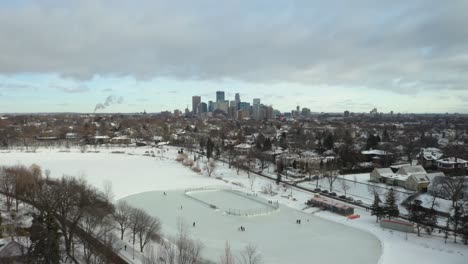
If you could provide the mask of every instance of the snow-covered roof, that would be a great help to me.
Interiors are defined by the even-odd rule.
[[[387,151],[375,149],[370,149],[372,150],[367,150],[360,152],[364,155],[377,155],[382,156],[387,155],[391,155],[392,153]]]
[[[427,173],[424,168],[420,165],[417,165],[413,166],[405,166],[400,168],[397,172],[397,174],[401,174],[410,176],[413,175],[418,174],[422,174],[426,175]]]
[[[448,157],[450,158],[445,158],[437,160],[437,162],[444,164],[461,164],[468,163],[468,161],[465,160],[460,158],[452,157]]]
[[[92,138],[97,139],[109,139],[109,136],[95,136]]]
[[[389,177],[394,176],[394,175],[393,171],[389,168],[376,168],[375,171],[376,171],[383,177]]]
[[[241,143],[243,144],[236,145],[235,148],[240,149],[248,149],[252,148],[252,145],[245,143]]]
[[[420,153],[417,156],[419,159],[421,156],[426,160],[432,161],[430,160],[436,160],[440,159],[443,155],[443,153],[440,149],[436,148],[422,148]]]
[[[0,258],[4,258],[22,256],[28,248],[29,238],[25,237],[17,237],[11,238],[10,237],[6,238],[0,239]]]
[[[430,182],[430,180],[427,176],[427,174],[414,174],[409,177],[412,177],[417,183]]]
[[[120,136],[112,138],[112,140],[127,140],[128,138],[128,137],[124,135],[125,136]]]

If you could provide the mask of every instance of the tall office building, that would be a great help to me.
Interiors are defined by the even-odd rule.
[[[217,103],[224,101],[225,101],[225,92],[223,91],[217,91],[216,94],[216,102],[219,102]]]
[[[194,114],[198,113],[198,106],[200,105],[201,101],[201,97],[199,96],[193,96],[192,99],[192,111]]]
[[[214,112],[215,109],[214,106],[215,103],[213,101],[209,101],[208,104],[208,112]]]
[[[260,118],[260,99],[256,98],[257,99],[253,99],[253,115],[254,119],[259,120]]]
[[[239,105],[239,110],[245,110],[249,111],[250,109],[250,103],[246,102],[240,102]]]
[[[206,103],[202,102],[199,106],[199,111],[200,109],[199,113],[206,113],[208,111],[208,107]]]
[[[238,93],[236,93],[235,96],[236,107],[238,111],[240,108],[240,102],[241,102],[240,98],[240,94]]]

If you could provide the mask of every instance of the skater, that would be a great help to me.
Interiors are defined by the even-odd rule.
[[[125,245],[124,248],[125,252],[127,249],[127,245]]]
[[[181,204],[180,209],[183,210],[183,206]]]
[[[193,227],[197,226],[196,225],[195,221],[194,223],[193,221]]]

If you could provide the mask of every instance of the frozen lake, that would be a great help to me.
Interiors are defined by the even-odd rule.
[[[196,228],[191,228],[193,237],[200,239],[205,245],[203,257],[217,262],[224,249],[225,241],[229,241],[232,248],[236,253],[250,243],[256,245],[264,258],[264,263],[273,264],[300,264],[316,262],[329,263],[346,263],[377,264],[381,253],[380,242],[376,237],[368,233],[336,223],[325,220],[287,207],[281,206],[279,210],[267,215],[248,217],[226,215],[223,210],[214,210],[207,205],[186,195],[184,191],[168,191],[166,197],[161,190],[132,195],[122,199],[134,206],[143,209],[149,213],[160,218],[163,225],[163,229],[166,234],[173,235],[177,232],[177,225],[178,219],[183,219],[190,225],[196,221]],[[226,202],[225,207],[244,208],[242,209],[257,208],[263,204],[234,194],[219,190],[211,191],[195,192],[197,197],[210,204],[219,205]],[[237,230],[241,225],[247,228],[245,233]],[[301,225],[296,224],[297,219],[303,220]]]

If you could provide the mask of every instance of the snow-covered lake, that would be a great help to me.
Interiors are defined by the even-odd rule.
[[[160,191],[156,191],[132,195],[122,199],[134,206],[140,208],[161,219],[165,233],[173,235],[177,232],[178,219],[184,219],[190,226],[193,237],[200,239],[205,246],[204,251],[204,256],[213,261],[218,261],[227,240],[230,244],[233,251],[238,252],[250,243],[256,245],[264,258],[264,262],[269,264],[340,263],[376,264],[381,254],[380,242],[377,238],[369,233],[319,218],[282,205],[279,210],[267,215],[248,217],[234,216],[225,214],[223,210],[214,210],[205,204],[190,198],[181,191],[166,192],[166,196]],[[203,199],[217,205],[228,202],[230,206],[238,208],[257,208],[260,203],[240,197],[233,199],[228,192],[218,191],[209,191],[207,192],[195,192]],[[242,224],[247,230],[241,233],[238,229]],[[296,224],[296,219],[302,219],[302,224]],[[196,228],[192,227],[192,222],[196,222]]]
[[[163,221],[164,233],[174,233],[173,227],[176,222],[176,214],[183,213],[187,221],[198,221],[194,236],[211,243],[205,246],[215,245],[222,248],[226,238],[238,248],[251,241],[261,248],[263,254],[271,252],[272,256],[278,255],[278,259],[284,260],[286,255],[289,259],[285,263],[295,263],[297,257],[285,251],[298,252],[297,259],[308,259],[305,263],[329,263],[328,259],[320,260],[314,257],[324,251],[333,258],[337,255],[341,256],[350,251],[361,250],[366,257],[374,258],[374,252],[368,253],[378,245],[382,245],[380,264],[400,263],[405,264],[420,263],[433,264],[444,263],[465,264],[468,253],[468,247],[459,243],[455,244],[450,242],[445,244],[443,239],[437,235],[418,237],[412,234],[408,235],[383,229],[375,222],[375,218],[364,210],[356,208],[355,212],[361,215],[360,219],[350,221],[343,217],[327,212],[317,212],[313,218],[310,210],[302,211],[305,201],[311,197],[310,193],[295,189],[287,189],[283,190],[267,179],[258,176],[251,188],[251,180],[244,172],[237,173],[235,169],[229,169],[227,164],[219,163],[213,177],[194,172],[175,161],[178,149],[169,147],[162,156],[156,150],[149,148],[98,148],[99,153],[80,153],[80,149],[72,149],[67,153],[55,148],[46,149],[42,148],[35,153],[28,153],[17,150],[0,150],[0,165],[8,165],[23,164],[28,166],[35,163],[51,171],[51,176],[57,178],[64,174],[76,176],[84,175],[90,184],[101,189],[105,181],[111,181],[117,199],[133,195],[146,195],[154,201],[147,201],[143,204]],[[185,207],[183,212],[173,211],[166,214],[163,207],[171,204],[160,204],[158,193],[151,198],[151,191],[179,191],[189,188],[196,188],[210,186],[225,186],[236,189],[239,185],[244,186],[243,191],[248,192],[250,188],[266,199],[278,199],[281,205],[279,212],[263,216],[246,218],[242,225],[237,218],[220,214],[199,204],[189,207]],[[368,188],[359,188],[352,183],[349,193],[363,197],[369,194]],[[368,248],[361,235],[368,232],[376,236],[381,241],[373,240],[372,248]],[[273,185],[273,190],[279,194],[273,197],[259,193],[265,185]],[[218,220],[213,222],[208,230],[204,230],[209,215]],[[247,226],[247,232],[238,233],[237,228],[241,225]],[[366,180],[367,175],[357,175],[357,181]],[[301,217],[303,225],[297,226],[294,221]],[[155,151],[156,157],[144,156],[151,151]],[[351,258],[347,258],[345,263],[359,263]],[[196,216],[203,221],[193,220],[191,216]],[[218,252],[205,253],[220,256]],[[123,154],[111,153],[122,150]],[[196,203],[191,198],[187,203]],[[339,192],[340,183],[335,185]],[[294,200],[287,195],[293,194]],[[222,177],[221,181],[214,177]],[[310,217],[308,223],[306,217]],[[206,234],[197,233],[202,231]]]

